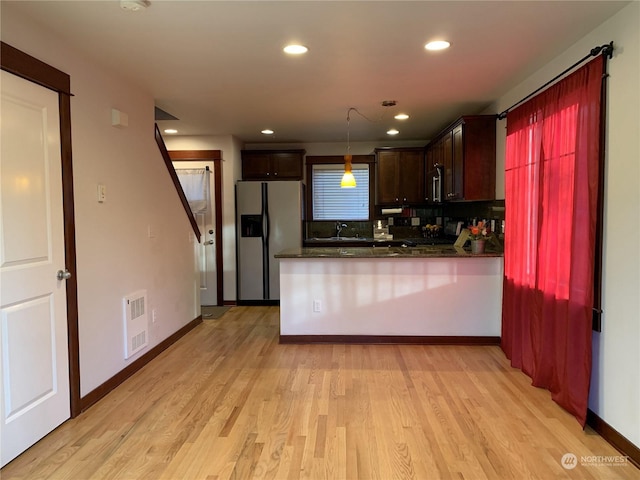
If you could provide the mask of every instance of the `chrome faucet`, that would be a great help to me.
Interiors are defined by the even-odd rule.
[[[343,228],[347,227],[348,226],[344,223],[339,222],[341,221],[337,221],[336,224],[336,234],[337,238],[340,238],[340,235]]]

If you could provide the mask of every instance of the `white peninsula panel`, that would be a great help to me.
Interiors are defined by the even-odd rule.
[[[281,292],[280,319],[281,336],[337,335],[366,336],[438,336],[467,337],[480,336],[499,337],[501,333],[501,317],[503,257],[467,257],[424,258],[404,257],[378,258],[281,258],[280,271]]]

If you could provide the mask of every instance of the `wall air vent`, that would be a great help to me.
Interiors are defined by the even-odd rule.
[[[125,359],[127,359],[148,345],[148,326],[147,303],[147,293],[145,289],[131,294],[123,298],[123,310],[125,341]]]

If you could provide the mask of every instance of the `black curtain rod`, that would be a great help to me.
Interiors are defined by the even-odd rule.
[[[563,76],[590,58],[599,55],[599,54],[606,55],[609,59],[612,58],[614,47],[613,40],[608,44],[598,46],[591,49],[590,53],[569,67],[549,81],[534,91],[511,106],[496,116],[499,120],[503,120],[512,109],[524,102]]]

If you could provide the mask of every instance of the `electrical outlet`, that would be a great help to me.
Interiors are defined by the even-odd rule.
[[[321,312],[321,306],[322,308],[321,301],[317,299],[313,301],[313,312]]]
[[[155,324],[157,320],[157,313],[155,309],[153,309],[152,312],[152,323],[154,323]]]

